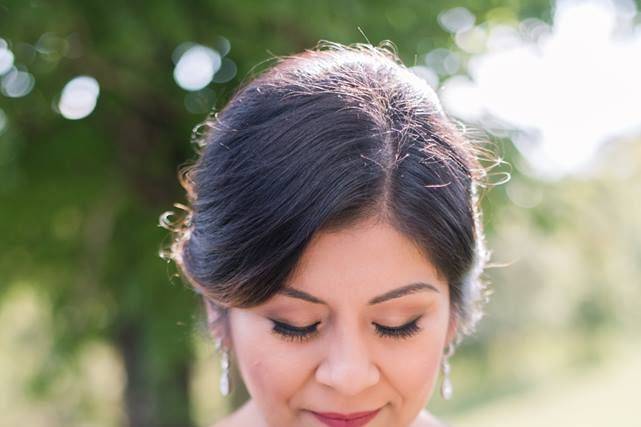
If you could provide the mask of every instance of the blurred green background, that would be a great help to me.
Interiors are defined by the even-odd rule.
[[[641,18],[635,1],[381,1],[160,1],[134,2],[0,0],[0,426],[209,426],[247,398],[242,387],[229,400],[218,397],[218,357],[204,329],[200,302],[175,276],[175,267],[158,258],[158,250],[168,243],[166,230],[158,227],[158,215],[186,199],[176,177],[179,166],[195,157],[192,130],[209,112],[221,108],[240,82],[267,66],[269,58],[311,48],[321,39],[343,43],[392,41],[406,65],[437,89],[447,110],[476,140],[489,140],[503,161],[490,171],[495,186],[483,198],[486,232],[495,265],[486,272],[494,293],[476,335],[465,340],[452,359],[454,398],[443,402],[437,392],[427,408],[456,427],[537,426],[641,426],[638,414],[641,338],[641,120],[639,104],[641,97]]]

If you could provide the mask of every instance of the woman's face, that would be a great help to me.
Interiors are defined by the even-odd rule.
[[[456,326],[450,319],[448,285],[413,244],[389,225],[367,221],[345,231],[318,234],[306,249],[299,267],[283,291],[261,305],[248,309],[230,308],[228,326],[236,362],[248,390],[266,425],[276,427],[327,426],[311,412],[329,412],[346,414],[381,409],[366,426],[373,427],[409,426],[430,399],[437,380],[443,351],[454,335]]]

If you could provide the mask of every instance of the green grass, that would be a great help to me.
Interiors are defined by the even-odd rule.
[[[533,427],[549,426],[590,427],[614,426],[621,427],[641,427],[641,418],[639,411],[641,396],[639,389],[641,382],[641,341],[637,337],[636,342],[629,340],[621,340],[613,344],[611,355],[601,364],[591,369],[548,378],[533,391],[502,398],[458,416],[443,417],[454,427],[500,427],[504,426]]]

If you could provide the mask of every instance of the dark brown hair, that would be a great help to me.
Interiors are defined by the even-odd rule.
[[[198,160],[182,169],[178,176],[187,193],[189,206],[175,204],[188,213],[179,221],[171,224],[166,211],[160,224],[173,231],[171,246],[160,254],[176,263],[186,282],[224,313],[226,307],[250,307],[266,301],[280,289],[290,277],[312,236],[319,231],[343,229],[362,220],[378,216],[414,242],[449,284],[452,313],[458,318],[459,338],[472,332],[482,315],[482,306],[490,294],[480,276],[490,255],[485,246],[477,188],[486,185],[487,170],[482,167],[479,154],[487,154],[478,141],[467,138],[445,114],[433,89],[404,66],[389,44],[376,47],[367,44],[343,45],[322,41],[315,49],[277,59],[276,64],[241,86],[221,111],[211,115],[197,127]]]

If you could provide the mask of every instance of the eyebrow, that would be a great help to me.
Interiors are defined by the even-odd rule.
[[[368,301],[368,305],[374,305],[393,299],[398,298],[418,292],[431,291],[440,292],[436,287],[428,283],[420,282],[416,282],[388,291],[381,295],[375,297]],[[312,303],[328,305],[326,302],[306,292],[289,287],[284,287],[276,293],[307,301]]]

